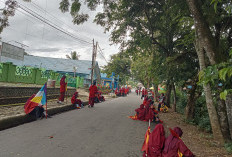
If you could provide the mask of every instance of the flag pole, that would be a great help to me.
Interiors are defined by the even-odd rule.
[[[47,114],[48,116],[47,111],[47,82],[46,85],[46,120],[47,118]]]
[[[48,116],[47,111],[47,101],[46,104],[46,120],[47,118],[47,114]]]

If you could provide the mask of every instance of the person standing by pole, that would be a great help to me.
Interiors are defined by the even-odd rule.
[[[94,106],[94,100],[97,93],[97,89],[96,82],[95,80],[93,83],[94,84],[90,86],[89,91],[89,105],[88,106],[89,108]]]

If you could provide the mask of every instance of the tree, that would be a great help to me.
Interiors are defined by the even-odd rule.
[[[220,34],[216,33],[219,29],[220,31],[220,26],[216,25],[218,23],[214,24],[216,29],[214,37],[212,33],[209,26],[210,23],[208,22],[203,14],[202,4],[200,1],[196,0],[187,0],[187,3],[189,7],[190,11],[193,16],[195,26],[196,34],[196,48],[198,55],[201,70],[204,70],[207,66],[205,59],[205,55],[204,52],[206,52],[206,54],[209,60],[209,64],[214,65],[223,61],[223,59],[225,56],[222,51],[218,51],[219,46],[219,42],[215,42],[220,39]],[[229,129],[223,129],[223,133],[221,127],[224,128],[229,125],[222,121],[219,123],[218,115],[215,107],[213,103],[212,94],[211,88],[209,84],[203,84],[206,97],[206,101],[210,119],[211,124],[214,136],[217,139],[222,143],[223,143],[225,136],[223,140],[223,134],[226,135],[225,134],[229,133]],[[223,119],[227,118],[227,114],[225,111],[223,114]],[[218,103],[219,105],[224,105],[220,107],[223,108],[225,103]],[[219,9],[223,10],[223,3],[221,3],[221,8]],[[222,12],[224,11],[219,11]]]
[[[123,76],[124,80],[130,76],[130,62],[132,62],[132,74],[139,80],[148,86],[152,83],[159,83],[166,79],[167,87],[167,102],[170,102],[171,89],[174,93],[174,101],[176,96],[175,92],[176,87],[182,87],[189,78],[193,80],[193,86],[197,85],[197,74],[199,70],[203,71],[209,67],[219,63],[226,62],[229,50],[232,46],[232,18],[227,8],[232,4],[227,0],[213,0],[211,6],[211,0],[201,1],[203,0],[169,0],[161,1],[147,0],[143,1],[133,0],[97,0],[84,0],[90,10],[95,10],[98,6],[102,6],[102,12],[97,13],[94,22],[105,28],[105,31],[111,31],[110,40],[114,43],[121,45],[121,53],[112,57],[111,61],[104,69],[108,75],[114,72]],[[223,142],[223,137],[228,131],[227,126],[229,124],[222,120],[226,118],[225,102],[224,104],[220,98],[217,102],[213,101],[212,95],[218,92],[212,84],[208,83],[203,85],[204,92],[212,129],[215,139]],[[70,10],[74,24],[80,24],[88,20],[88,14],[80,13],[81,3],[79,0],[70,1],[68,0],[61,0],[60,6],[61,12],[66,12]],[[195,94],[196,88],[195,86],[189,94],[186,110],[187,117],[194,111],[194,102],[197,97]],[[219,104],[217,110],[214,103]],[[174,103],[173,108],[176,108]],[[220,115],[218,120],[218,114]]]
[[[119,75],[120,80],[119,80],[121,85],[125,85],[129,78],[130,78],[131,74],[130,69],[131,65],[131,61],[130,58],[125,56],[125,54],[121,53],[111,56],[111,59],[108,65],[104,66],[102,72],[106,73],[109,76],[111,76],[112,72],[114,72],[116,76]]]
[[[5,7],[0,9],[1,16],[0,17],[0,35],[4,28],[6,28],[8,26],[9,26],[8,18],[15,15],[15,11],[17,4],[18,3],[14,0],[7,0],[5,3]]]
[[[66,58],[69,59],[75,60],[79,60],[80,55],[77,55],[79,54],[75,51],[74,51],[69,54],[71,55],[66,55]]]

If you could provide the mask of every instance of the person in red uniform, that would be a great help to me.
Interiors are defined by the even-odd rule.
[[[143,87],[142,92],[141,100],[142,99],[145,97],[145,89]]]
[[[141,103],[140,108],[135,109],[136,115],[137,115],[137,119],[143,121],[145,118],[145,109],[143,103],[142,105]]]
[[[124,88],[124,96],[127,96],[127,88]]]
[[[140,86],[138,93],[139,91],[139,97],[141,92],[141,87]]]
[[[129,87],[127,87],[127,95],[129,95]]]
[[[145,112],[146,110],[145,117],[145,121],[147,121],[151,120],[152,121],[153,120],[155,115],[151,109],[150,111],[150,106],[152,105],[152,101],[153,100],[149,99],[148,100],[144,106],[145,106]]]
[[[148,96],[148,92],[145,88],[144,95],[145,97]]]
[[[152,94],[153,100],[155,100],[154,97],[155,99],[155,95],[153,91],[151,89],[150,91]]]
[[[65,81],[66,77],[64,74],[60,81],[60,95],[59,100],[60,101],[56,102],[62,104],[64,101],[65,94],[67,83]]]
[[[118,89],[116,87],[115,92],[116,97],[118,93]]]
[[[181,129],[179,127],[175,127],[172,131],[172,129],[170,129],[171,134],[168,137],[165,142],[164,148],[162,153],[162,157],[178,157],[180,153],[185,157],[194,157],[193,153],[191,152],[180,138],[181,137],[183,133]]]
[[[122,86],[119,90],[119,91],[120,96],[124,96],[121,94],[123,93],[122,90]]]
[[[136,89],[136,93],[138,96],[138,89]]]
[[[105,100],[104,96],[103,96],[101,91],[98,91],[98,98],[101,102],[104,101],[105,101]]]
[[[89,91],[89,103],[88,107],[93,107],[94,105],[95,96],[96,96],[98,89],[97,91],[96,80],[95,82],[94,80],[93,85],[90,86]]]
[[[148,146],[148,150],[147,157],[162,157],[162,151],[165,141],[165,133],[164,128],[162,124],[157,124],[155,127],[155,128],[152,132],[149,137]],[[146,155],[144,151],[143,157],[147,156]]]
[[[83,104],[81,100],[76,98],[78,97],[78,92],[75,92],[72,97],[71,100],[71,102],[74,106],[75,104],[78,109],[83,108]]]

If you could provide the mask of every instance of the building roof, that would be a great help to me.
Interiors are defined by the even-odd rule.
[[[76,73],[85,74],[91,74],[91,69],[92,61],[86,60],[77,60],[65,59],[57,58],[41,57],[37,56],[25,55],[23,61],[9,58],[7,57],[1,56],[1,62],[11,62],[15,65],[20,66],[27,66],[39,68],[43,68],[47,70],[51,70],[59,72],[74,72],[74,67],[76,67]],[[96,61],[96,65],[97,69],[99,69],[98,64]]]

